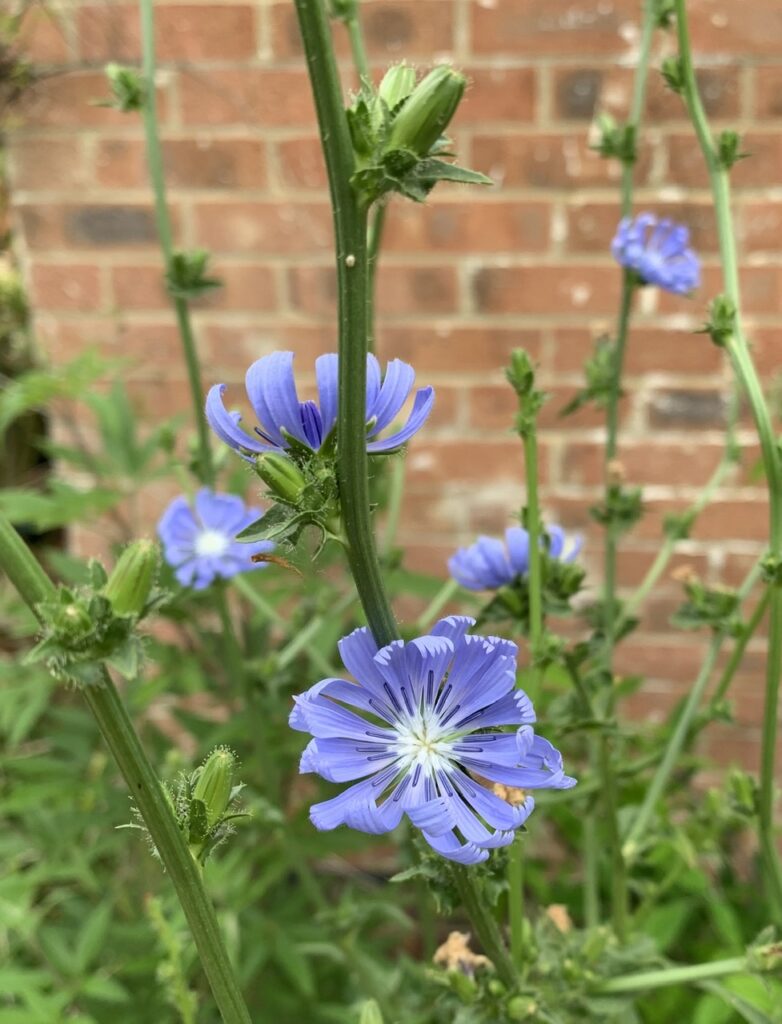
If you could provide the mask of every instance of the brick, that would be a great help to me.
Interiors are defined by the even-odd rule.
[[[32,300],[36,307],[43,310],[74,311],[84,312],[99,310],[102,305],[101,296],[100,269],[94,266],[74,264],[66,265],[37,264],[32,266],[30,279]]]
[[[762,188],[775,179],[782,157],[782,141],[777,133],[750,132],[742,135],[742,151],[747,153],[748,157],[738,162],[731,175],[732,184],[736,189]],[[677,183],[693,187],[705,187],[708,183],[708,175],[700,148],[693,145],[692,138],[684,132],[671,137],[669,141],[669,160],[671,177]]]
[[[155,8],[155,41],[158,60],[162,61],[179,60],[193,61],[213,59],[226,60],[248,58],[255,55],[255,13],[252,5],[223,3],[211,5],[161,4]],[[81,56],[86,61],[134,61],[140,58],[140,30],[138,10],[135,6],[100,6],[83,6],[76,17]]]
[[[733,57],[745,55],[764,55],[776,56],[778,52],[778,41],[782,33],[782,10],[776,0],[755,0],[750,6],[740,0],[699,0],[698,4],[693,4],[690,14],[690,29],[695,53],[728,53]]]
[[[740,273],[743,297],[743,309],[746,314],[772,314],[782,312],[782,291],[780,287],[780,267],[769,265],[748,266],[744,265]],[[700,311],[708,299],[724,290],[723,276],[721,270],[715,266],[707,266],[703,269],[702,284],[694,298],[676,296],[663,292],[659,292],[658,307],[660,314],[678,313],[686,313],[693,316],[700,316]],[[709,342],[702,338],[708,346]]]
[[[11,164],[11,182],[13,189],[20,192],[55,188],[59,190],[84,188],[91,184],[91,166],[86,154],[82,138],[78,136],[66,139],[39,138],[21,135],[14,139],[10,148]]]
[[[709,444],[699,441],[662,442],[655,438],[639,444],[621,440],[618,457],[624,467],[628,484],[647,486],[656,485],[669,485],[675,490],[679,480],[688,487],[700,487],[708,481],[722,458],[724,449],[722,444]],[[596,486],[604,482],[604,450],[601,443],[584,443],[570,442],[565,446],[563,464],[563,479],[568,485]]]
[[[80,249],[87,248],[135,247],[157,245],[157,238],[153,214],[150,207],[132,204],[51,204],[45,207],[21,204],[17,208],[28,245],[34,249],[71,247]]]
[[[168,188],[194,189],[262,188],[266,183],[266,157],[263,142],[246,139],[204,139],[163,140],[163,152],[166,181]],[[148,187],[148,176],[144,143],[140,140],[116,139],[99,139],[96,153],[96,181],[108,187]]]
[[[331,214],[327,204],[300,203],[286,204],[275,202],[241,202],[233,200],[223,202],[197,203],[194,208],[195,233],[200,243],[217,251],[230,252],[259,251],[277,253],[329,251],[333,243],[333,232]]]
[[[537,84],[534,70],[529,68],[462,68],[468,76],[468,87],[458,110],[454,124],[458,128],[476,125],[483,127],[487,121],[496,122],[506,121],[515,124],[534,120],[537,91]]]
[[[729,403],[727,394],[723,392],[703,389],[674,389],[656,390],[649,394],[647,402],[649,421],[652,426],[659,429],[702,428],[717,428],[726,426]]]
[[[628,51],[628,43],[623,31],[628,24],[637,24],[638,6],[629,0],[612,0],[599,6],[589,0],[518,0],[514,3],[486,4],[473,0],[471,7],[471,24],[474,51],[480,53],[507,53],[538,57],[542,55],[621,55]]]
[[[751,331],[750,340],[753,357],[757,370],[763,381],[771,381],[782,369],[782,327],[769,327],[761,329],[757,327]]]
[[[549,247],[551,231],[551,204],[540,202],[477,201],[467,195],[463,201],[435,199],[422,208],[408,202],[393,202],[389,208],[383,245],[391,251],[497,252],[545,251]]]
[[[99,104],[109,96],[109,90],[104,73],[96,71],[70,71],[42,77],[31,85],[24,93],[17,108],[17,112],[25,129],[45,127],[70,128],[83,128],[87,126],[114,126],[128,128],[128,115]],[[162,124],[167,123],[169,111],[166,89],[161,86],[158,90],[159,116]]]
[[[744,252],[764,251],[779,252],[782,241],[782,204],[768,198],[761,202],[743,202],[739,208],[737,220],[737,235]]]
[[[632,100],[633,77],[630,69],[601,66],[556,69],[553,74],[553,93],[556,117],[560,120],[590,122],[600,110],[607,109],[618,117],[626,117]],[[740,110],[740,87],[738,70],[734,68],[697,68],[696,76],[706,112],[711,119],[724,120],[738,118]],[[666,87],[663,78],[653,70],[649,78],[645,116],[646,121],[657,124],[689,120],[681,98]]]
[[[307,137],[280,141],[274,146],[280,181],[285,188],[302,189],[314,189],[325,191],[327,184],[326,170],[320,142],[317,137]]]
[[[758,120],[764,120],[782,118],[782,66],[758,67],[755,72],[755,108],[754,113]]]
[[[487,313],[572,314],[608,313],[615,309],[619,291],[618,276],[610,268],[562,266],[508,267],[488,267],[477,272],[473,280],[473,293],[477,311]]]
[[[180,98],[183,122],[187,125],[251,125],[255,127],[286,126],[301,126],[311,131],[316,118],[307,74],[304,69],[276,70],[254,67],[231,67],[224,69],[211,69],[207,72],[192,72],[180,78]]]
[[[633,378],[649,374],[692,375],[697,377],[699,385],[705,376],[721,374],[723,358],[719,350],[703,336],[692,333],[700,326],[700,321],[693,317],[692,332],[673,328],[663,329],[632,324],[625,359],[625,377]],[[593,332],[580,328],[558,328],[553,333],[553,368],[555,372],[582,377],[584,362],[593,352],[599,332]]]
[[[369,54],[382,60],[384,67],[392,58],[407,59],[418,57],[431,61],[433,55],[446,55],[453,47],[453,3],[449,0],[397,0],[393,2],[373,2],[362,2],[361,16],[363,33]],[[272,46],[275,56],[285,58],[299,58],[302,53],[300,32],[294,9],[286,2],[270,4],[270,13]],[[335,24],[333,33],[338,54],[344,58],[350,54],[347,34],[341,25]]]
[[[56,10],[50,7],[31,5],[24,8],[16,35],[16,44],[27,60],[39,66],[54,66],[66,64],[72,57],[71,49],[67,40],[67,23],[69,16],[66,10]]]
[[[619,200],[608,203],[576,202],[567,208],[567,248],[575,252],[596,253],[608,252],[621,217]],[[690,231],[691,245],[699,252],[717,252],[718,244],[713,206],[709,201],[698,204],[692,203],[682,204],[654,203],[649,205],[653,212],[662,217],[667,217],[686,225]]]
[[[414,268],[391,266],[383,266],[380,271],[383,283],[378,293],[377,307],[379,314],[387,318],[405,316],[412,313],[427,314],[454,313],[457,307],[457,280],[453,268]],[[288,278],[291,305],[296,311],[312,315],[334,317],[336,309],[336,274],[330,267],[290,267]]]
[[[750,499],[716,502],[708,506],[701,515],[697,523],[693,534],[696,539],[719,541],[723,542],[726,537],[735,540],[766,541],[769,535],[768,513],[765,502],[759,496],[755,500]]]
[[[402,327],[393,327],[380,322],[378,336],[379,350],[390,357],[394,355],[414,364],[421,379],[425,373],[441,374],[474,375],[494,371],[497,375],[501,368],[508,364],[511,352],[518,347],[524,349],[536,360],[541,350],[542,339],[541,332],[498,327],[470,328],[461,326],[458,322],[447,321],[433,326],[419,326],[407,323]]]
[[[547,189],[583,188],[610,185],[617,188],[621,177],[621,169],[616,161],[605,160],[590,147],[586,135],[544,133],[536,131],[534,135],[476,135],[473,140],[472,162],[475,167],[492,177],[500,187],[529,187]],[[637,167],[637,180],[639,184],[648,183],[651,170],[650,148],[642,146]]]
[[[521,449],[518,439],[509,437],[505,439],[479,440],[467,439],[419,440],[409,454],[407,465],[407,475],[411,488],[422,483],[433,489],[445,484],[484,482],[490,480],[494,486],[504,481],[514,482],[521,479],[522,471]]]

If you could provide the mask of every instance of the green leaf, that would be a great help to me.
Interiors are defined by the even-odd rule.
[[[111,919],[112,911],[112,906],[108,901],[99,905],[86,920],[79,933],[74,952],[75,961],[80,971],[86,972],[103,948]]]
[[[737,1012],[747,1024],[778,1024],[779,1017],[774,1018],[739,995],[731,991],[721,983],[705,981],[699,984],[701,988],[718,997]]]
[[[433,182],[441,180],[467,184],[494,185],[493,179],[479,172],[440,160],[430,158],[418,162],[414,172],[416,177]]]

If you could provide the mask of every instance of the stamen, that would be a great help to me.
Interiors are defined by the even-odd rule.
[[[398,712],[402,710],[401,706],[395,696],[390,686],[387,682],[384,682],[383,687],[389,698],[395,710]]]

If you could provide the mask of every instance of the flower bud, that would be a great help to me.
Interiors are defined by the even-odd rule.
[[[104,588],[104,595],[112,606],[114,613],[121,616],[140,615],[143,611],[152,589],[159,562],[159,551],[156,543],[148,539],[142,539],[129,544],[123,551],[112,572]]]
[[[432,148],[445,131],[454,115],[466,87],[466,77],[448,66],[439,66],[426,75],[409,96],[393,123],[388,146],[389,150],[402,149],[409,150],[422,158],[427,156]]]
[[[229,748],[219,747],[214,749],[198,771],[198,777],[192,794],[194,799],[201,801],[206,808],[207,826],[210,829],[221,820],[230,803],[237,763],[236,755]]]
[[[391,66],[383,78],[378,89],[378,94],[392,112],[399,103],[408,98],[415,88],[416,76],[415,69],[409,65],[402,63]]]
[[[374,999],[370,999],[362,1005],[359,1020],[359,1024],[383,1024],[383,1018],[380,1008]]]
[[[260,477],[267,485],[272,493],[286,503],[294,505],[299,501],[306,483],[304,476],[292,460],[275,453],[267,453],[258,457],[256,461],[256,469]]]

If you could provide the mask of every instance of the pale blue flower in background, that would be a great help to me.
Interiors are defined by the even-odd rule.
[[[261,517],[262,511],[258,508],[248,507],[237,495],[214,492],[203,487],[196,495],[192,506],[185,496],[178,496],[167,506],[156,528],[163,546],[164,559],[174,568],[177,580],[184,586],[202,589],[218,578],[228,579],[239,573],[262,567],[263,563],[252,562],[253,555],[270,553],[274,548],[273,542],[263,541],[247,544],[237,542],[235,538],[243,530]]]
[[[690,235],[688,228],[667,218],[658,219],[654,214],[646,212],[633,218],[625,217],[620,223],[612,245],[612,254],[619,264],[634,271],[645,284],[654,285],[674,294],[685,295],[695,290],[701,282],[700,260],[689,244]]]
[[[459,549],[449,560],[448,565],[451,575],[460,585],[472,590],[492,590],[512,583],[515,579],[525,576],[529,570],[529,534],[522,526],[508,528],[505,533],[505,541],[481,535],[470,547]],[[568,563],[574,561],[583,545],[580,537],[569,537],[557,524],[546,528],[548,543],[541,537],[541,547],[552,558]]]

